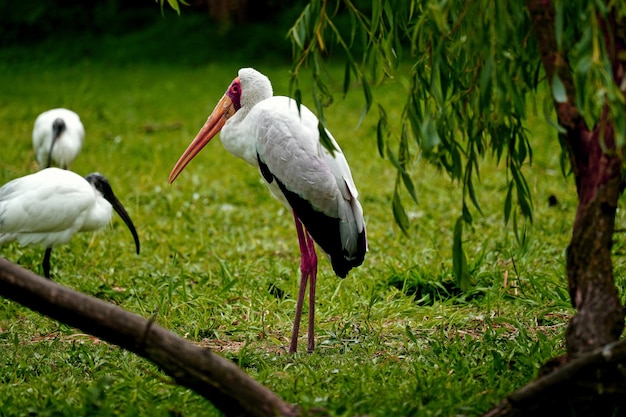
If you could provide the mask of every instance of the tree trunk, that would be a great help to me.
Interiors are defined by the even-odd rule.
[[[579,200],[570,244],[567,251],[567,270],[569,289],[573,306],[579,310],[567,329],[567,342],[568,356],[572,357],[605,345],[619,338],[624,327],[624,313],[614,281],[611,257],[611,251],[616,211],[623,184],[621,150],[617,149],[613,124],[610,118],[609,107],[605,105],[600,121],[593,131],[589,132],[581,122],[577,123],[577,131],[572,131],[567,127],[566,141],[574,169]],[[615,83],[620,86],[624,75],[622,66],[617,58],[625,45],[613,36],[617,26],[616,21],[608,22],[601,19],[606,47],[613,64],[613,74]]]
[[[580,354],[605,345],[618,339],[624,327],[624,313],[614,281],[611,257],[611,250],[616,210],[623,182],[621,153],[617,152],[614,131],[608,108],[604,108],[602,118],[593,130],[588,129],[575,104],[575,88],[570,67],[566,53],[558,53],[555,36],[555,9],[551,2],[543,0],[526,0],[547,79],[551,81],[555,75],[562,81],[567,93],[566,103],[554,102],[559,123],[565,130],[561,137],[567,147],[576,183],[579,202],[576,213],[571,240],[567,250],[566,269],[571,300],[577,311],[568,328],[566,341],[568,357],[573,358]],[[615,42],[610,27],[616,27],[614,22],[602,22],[605,28],[605,44],[614,62],[619,63],[616,58],[623,45]],[[624,73],[620,64],[614,67],[614,81],[620,85]]]
[[[566,51],[559,51],[555,37],[555,8],[550,0],[525,0],[547,80],[552,84],[553,77],[558,77],[565,87],[567,100],[563,102],[554,101],[559,124],[564,130],[560,137],[567,149],[577,188],[578,202],[571,240],[567,249],[566,270],[571,303],[578,311],[567,327],[566,338],[567,356],[553,360],[543,366],[538,380],[510,396],[484,416],[555,416],[559,415],[610,416],[626,416],[626,378],[623,372],[624,356],[608,361],[610,347],[620,336],[624,327],[624,312],[614,280],[611,251],[617,205],[623,188],[622,157],[623,149],[618,149],[615,139],[615,133],[608,106],[604,108],[597,126],[590,130],[576,106],[576,91]],[[616,85],[621,86],[624,78],[624,64],[619,57],[626,49],[624,37],[615,36],[626,28],[625,22],[616,22],[614,10],[607,22],[602,16],[598,16],[611,64]],[[589,360],[603,357],[607,361]]]

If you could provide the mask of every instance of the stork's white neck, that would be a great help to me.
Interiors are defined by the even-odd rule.
[[[251,129],[252,127],[250,123],[246,123],[245,117],[247,116],[248,111],[244,112],[243,105],[241,110],[229,119],[220,134],[220,139],[225,149],[233,155],[243,159],[251,165],[258,167],[256,144],[256,140]]]
[[[220,138],[224,147],[232,154],[243,159],[253,166],[258,167],[256,146],[255,121],[247,117],[251,110],[258,104],[272,97],[273,91],[271,83],[267,77],[259,72],[252,68],[241,68],[238,73],[241,84],[241,107],[227,122],[221,132]]]

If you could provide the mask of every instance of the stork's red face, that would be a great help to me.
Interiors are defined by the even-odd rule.
[[[227,120],[235,114],[241,108],[241,83],[238,76],[233,81],[222,98],[217,104],[215,108],[195,138],[188,147],[178,161],[170,173],[168,183],[171,184],[177,177],[191,160],[198,154],[223,127]]]

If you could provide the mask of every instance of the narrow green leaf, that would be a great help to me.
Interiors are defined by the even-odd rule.
[[[480,76],[479,83],[479,104],[481,108],[487,108],[490,98],[491,94],[492,82],[492,76],[493,58],[491,55],[482,69]]]
[[[560,148],[561,152],[560,153],[559,161],[561,173],[564,178],[565,178],[571,174],[571,169],[570,158],[569,153],[561,135],[557,135],[559,140]]]
[[[329,151],[332,156],[334,156],[334,152],[337,151],[336,146],[335,148],[334,144],[328,135],[328,133],[325,127],[322,123],[321,120],[318,124],[318,129],[320,137],[320,143]]]
[[[297,24],[289,31],[289,35],[290,34],[292,39],[300,49],[300,50],[304,50],[304,45],[302,35],[299,29],[300,29],[302,25]]]
[[[360,27],[360,24],[354,14],[350,13],[349,18],[350,16],[350,36],[348,44],[348,49],[352,49],[354,46],[355,41],[357,33],[357,29],[361,28]]]
[[[593,64],[593,57],[590,55],[584,55],[576,62],[575,67],[575,72],[582,75],[587,76],[587,75],[591,68]]]
[[[303,11],[302,15],[301,34],[303,41],[306,39],[306,32],[313,34],[315,29],[316,18],[315,20],[312,16],[316,16],[319,14],[319,10],[320,6],[315,4],[312,2],[307,5]]]
[[[422,139],[421,141],[422,134],[422,130],[420,120],[419,120],[416,107],[412,106],[407,108],[407,117],[409,121],[414,138],[418,146],[422,148]]]
[[[505,224],[508,224],[510,218],[512,207],[512,197],[513,181],[510,181],[507,192],[504,205],[504,212]]]
[[[463,292],[468,291],[472,285],[467,266],[467,259],[463,247],[462,239],[463,229],[463,218],[462,216],[457,219],[455,224],[453,236],[453,249],[452,253],[453,263],[453,273],[454,273],[457,285]]]
[[[449,84],[450,83],[449,76],[449,72],[445,69],[442,71],[440,71],[440,83],[443,101],[447,97]],[[445,61],[443,64],[445,65]]]
[[[556,16],[555,17],[555,34],[557,46],[557,50],[560,51],[562,50],[563,26],[563,6],[564,2],[558,0],[555,5]]]
[[[366,102],[366,104],[360,118],[358,122],[358,125],[360,125],[365,117],[366,115],[369,111],[373,102],[373,97],[369,84],[366,79],[365,76],[362,76],[361,81]]]
[[[513,231],[515,235],[515,240],[517,240],[517,244],[521,246],[525,245],[527,241],[527,229],[525,224],[522,224],[520,229],[520,227],[517,218],[517,212],[513,211]]]
[[[294,99],[296,102],[297,109],[300,116],[301,116],[302,95],[302,93],[300,89],[296,87],[293,94],[294,95]]]
[[[469,209],[465,201],[463,201],[462,208],[462,216],[464,220],[467,224],[472,224],[473,222],[473,218]]]
[[[472,150],[468,156],[467,163],[465,166],[465,174],[463,178],[463,192],[469,194],[470,199],[478,211],[482,214],[482,211],[478,202],[478,198],[476,195],[476,191],[474,188],[474,183],[472,179],[474,168],[478,173],[478,163],[476,153]]]
[[[237,282],[240,279],[236,277],[226,283],[221,289],[219,293],[219,295],[223,295],[227,293]]]
[[[377,145],[379,154],[381,158],[384,158],[385,152],[385,132],[384,119],[380,118],[377,125]]]
[[[515,111],[519,117],[525,118],[526,106],[523,95],[520,91],[519,87],[515,83],[513,77],[506,76],[508,77],[504,77],[507,87],[508,93],[514,106]]]
[[[543,113],[546,121],[558,131],[556,132],[563,134],[567,132],[565,128],[563,126],[559,125],[557,121],[554,120],[550,114],[550,112],[551,108],[550,108],[548,103],[544,102],[543,109]],[[548,98],[548,96],[546,96],[546,101],[552,102]]]
[[[371,28],[373,32],[377,32],[378,31],[378,27],[381,15],[381,7],[380,9],[381,4],[381,0],[373,0],[372,3],[372,11]]]
[[[518,152],[517,152],[519,164],[525,161],[527,156],[527,149],[526,144],[527,144],[523,137],[521,133],[519,133],[517,127],[514,127],[514,131],[512,135],[515,139],[517,146]]]
[[[350,61],[346,61],[345,71],[344,74],[343,91],[344,99],[347,94],[349,90],[350,85],[351,71],[351,65]]]
[[[555,71],[552,81],[552,90],[553,96],[555,101],[559,103],[567,103],[567,95],[564,84],[558,76]]]
[[[416,337],[413,333],[408,325],[406,325],[405,330],[406,334],[410,341],[417,344],[418,342],[417,338]]]
[[[421,141],[421,145],[423,149],[426,153],[433,152],[434,148],[441,144],[441,139],[437,131],[436,125],[433,121],[429,115],[428,117],[424,119],[421,125],[420,132],[422,140]]]
[[[392,7],[391,2],[387,1],[385,1],[383,5],[384,15],[387,19],[388,23],[388,27],[392,28],[395,26],[394,19],[394,15]]]
[[[405,172],[404,168],[401,165],[398,159],[393,151],[390,147],[387,147],[387,151],[386,153],[389,160],[396,169],[396,170],[400,172],[400,173]]]
[[[408,173],[402,171],[401,176],[405,187],[416,204],[418,203],[414,184]]]
[[[386,112],[380,103],[378,106],[379,110],[379,120],[377,126],[377,142],[379,154],[381,158],[385,158],[385,146],[388,135],[388,123],[387,116]]]
[[[383,53],[384,60],[383,61],[383,68],[385,68],[384,73],[392,72],[388,68],[394,68],[397,57],[396,53],[394,49],[393,37],[389,37],[381,43],[381,50]]]
[[[518,203],[520,207],[522,214],[532,222],[532,206],[530,196],[528,193],[524,192],[517,186],[518,196]]]
[[[180,14],[180,7],[178,3],[178,0],[167,0],[171,8],[176,11],[179,16]]]
[[[618,148],[622,148],[624,146],[626,138],[626,118],[617,116],[619,117],[614,117],[615,138],[616,144]]]
[[[482,211],[479,203],[477,197],[473,184],[471,173],[473,171],[470,169],[466,171],[466,181],[465,183],[468,194],[475,208],[481,213],[482,213]]]
[[[405,210],[401,202],[400,197],[396,189],[394,192],[394,196],[392,202],[392,209],[394,216],[396,222],[404,234],[408,236],[408,232],[410,225],[409,220]]]
[[[524,177],[515,163],[510,163],[510,170],[516,187],[518,204],[520,208],[523,215],[531,221],[532,221],[532,205],[528,186]]]
[[[318,93],[315,83],[314,83],[312,87],[313,92],[312,97],[313,95],[313,99],[320,123],[323,123],[324,116],[323,115],[323,107],[322,103],[320,99],[320,93]]]
[[[450,173],[454,179],[461,179],[462,173],[462,161],[458,143],[452,142],[449,149],[450,154],[452,161]]]
[[[441,58],[441,54],[439,51],[433,58],[433,63],[431,69],[431,82],[429,86],[430,90],[438,105],[441,107],[444,105],[444,100],[441,89],[441,83],[440,79],[441,71],[439,61]]]

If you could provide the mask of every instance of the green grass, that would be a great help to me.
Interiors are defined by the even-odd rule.
[[[338,83],[335,103],[328,112],[328,124],[350,162],[366,216],[370,249],[364,264],[343,281],[334,276],[328,262],[321,256],[317,311],[317,351],[313,354],[286,355],[295,303],[299,254],[291,215],[270,197],[257,172],[226,152],[217,139],[205,148],[171,187],[166,182],[170,170],[243,63],[223,61],[181,65],[163,62],[111,60],[97,55],[71,65],[30,59],[0,61],[0,115],[3,149],[0,159],[0,184],[36,170],[30,138],[34,118],[43,110],[64,105],[80,113],[87,132],[84,149],[71,168],[82,175],[98,170],[107,177],[136,224],[142,245],[142,255],[134,254],[132,237],[117,216],[106,233],[76,235],[70,244],[53,250],[52,269],[54,281],[116,304],[145,317],[155,316],[156,322],[195,343],[215,349],[286,400],[307,407],[326,407],[332,415],[411,416],[479,415],[534,377],[541,363],[563,352],[564,329],[571,315],[564,272],[564,250],[568,241],[576,203],[573,181],[560,176],[556,135],[539,115],[530,122],[535,160],[525,171],[534,197],[535,221],[520,245],[502,219],[506,182],[504,167],[486,159],[479,189],[483,212],[465,236],[470,271],[477,290],[466,295],[451,290],[452,274],[451,250],[453,225],[460,212],[460,190],[443,174],[421,161],[412,167],[420,204],[405,203],[413,223],[410,237],[403,236],[392,220],[391,203],[394,169],[377,155],[374,112],[357,128],[363,104],[358,86],[343,100]],[[0,298],[0,415],[113,415],[218,415],[200,396],[174,385],[147,361],[39,315],[12,302]],[[270,76],[277,94],[288,93],[288,65],[256,59],[245,62]],[[0,248],[1,255],[39,273],[43,250],[12,245]],[[377,99],[393,107],[389,117],[399,117],[404,90],[398,81],[377,90]],[[623,242],[615,244],[617,279],[623,285]],[[505,274],[517,287],[502,288]],[[548,196],[555,195],[559,205],[549,208]],[[618,228],[624,221],[623,212],[618,212]]]

